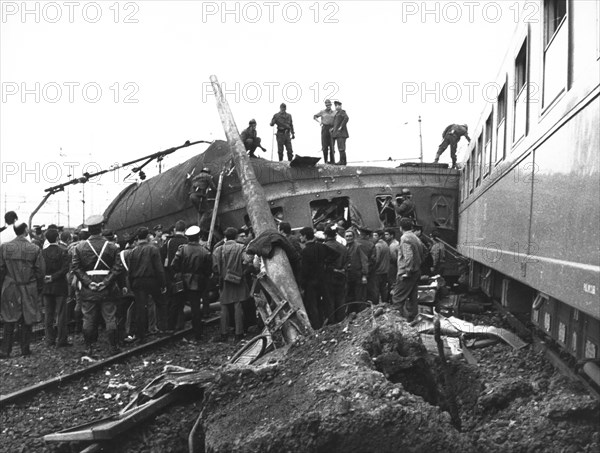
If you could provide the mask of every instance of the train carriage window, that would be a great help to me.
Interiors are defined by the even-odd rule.
[[[527,122],[528,93],[527,86],[527,71],[528,67],[527,48],[528,39],[525,39],[515,60],[515,83],[514,81],[515,97],[513,142],[517,142],[526,134]]]
[[[393,205],[392,204],[392,195],[376,195],[376,201],[377,209],[381,223],[384,228],[388,227],[392,227],[396,226],[396,213]]]
[[[566,0],[544,0],[544,60],[543,83],[543,108],[547,107],[563,92],[567,85],[569,59],[567,21],[567,4]]]
[[[476,149],[476,171],[477,175],[476,176],[477,180],[476,181],[476,186],[479,186],[481,184],[482,172],[482,167],[483,139],[483,133],[480,134],[477,140]]]
[[[493,160],[494,164],[505,158],[505,143],[506,121],[507,102],[506,95],[506,85],[504,85],[499,93],[497,103],[497,123],[495,155]]]
[[[476,175],[476,161],[475,156],[476,150],[475,148],[471,151],[470,166],[470,171],[471,175],[470,180],[470,192],[472,193],[474,189],[475,185]]]
[[[324,226],[330,223],[335,223],[342,219],[347,226],[350,222],[354,223],[361,224],[362,220],[353,218],[360,214],[351,215],[351,209],[350,202],[348,197],[339,197],[328,200],[324,199],[314,200],[310,202],[311,214],[313,225],[316,229],[320,225]]]
[[[452,201],[453,203],[452,197],[437,194],[432,196],[431,208],[432,218],[435,225],[441,227],[450,228],[454,228],[453,216]]]
[[[490,164],[492,156],[493,134],[493,111],[489,116],[486,122],[485,129],[485,148],[483,161],[484,169],[484,177],[488,177],[490,170]]]

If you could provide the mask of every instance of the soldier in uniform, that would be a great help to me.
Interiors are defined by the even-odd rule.
[[[347,125],[349,118],[345,110],[342,109],[342,103],[339,101],[334,101],[336,113],[334,119],[333,126],[331,130],[331,136],[337,143],[339,155],[339,161],[336,165],[346,165],[347,162],[346,157],[346,141],[349,136]]]
[[[470,144],[471,139],[468,134],[468,126],[465,124],[462,125],[452,124],[447,126],[442,135],[443,139],[442,143],[440,144],[435,158],[434,163],[438,163],[440,157],[450,144],[452,163],[452,168],[456,168],[456,157],[457,145],[463,135]]]
[[[175,272],[181,272],[183,279],[186,295],[191,307],[192,313],[192,326],[196,340],[200,340],[202,332],[202,323],[201,300],[204,296],[207,288],[209,278],[212,271],[212,260],[210,252],[204,246],[199,243],[200,233],[200,228],[197,226],[191,226],[184,232],[189,242],[180,246],[175,255],[172,263],[172,267]]]
[[[202,214],[207,208],[206,204],[207,192],[210,190],[216,190],[213,179],[208,168],[203,168],[199,174],[192,178],[191,182],[192,184],[192,189],[189,196],[190,200],[199,213]]]
[[[278,147],[278,153],[279,161],[283,161],[283,151],[285,146],[287,153],[288,161],[293,160],[293,152],[291,140],[295,138],[292,116],[286,112],[286,104],[282,103],[280,106],[280,111],[274,115],[270,124],[271,127],[275,125],[277,126],[277,132],[276,136]]]
[[[335,164],[335,151],[333,141],[331,134],[331,130],[334,124],[334,119],[336,112],[331,107],[332,103],[329,99],[325,99],[325,108],[313,116],[315,121],[319,122],[318,118],[321,118],[320,124],[321,126],[321,136],[322,150],[324,158],[324,163]],[[329,161],[328,158],[328,153],[329,155]]]
[[[4,322],[4,340],[0,353],[0,358],[6,358],[10,356],[12,348],[15,327],[17,323],[21,323],[21,336],[20,340],[21,352],[23,356],[30,355],[30,343],[33,324],[41,321],[41,312],[39,306],[39,299],[44,282],[45,267],[40,248],[27,240],[28,231],[26,223],[15,223],[13,232],[17,237],[11,241],[0,245],[0,286],[1,290],[0,307],[0,313]]]
[[[94,215],[86,220],[90,237],[78,243],[73,252],[72,271],[77,277],[80,287],[79,293],[83,318],[83,336],[90,355],[94,344],[98,337],[98,316],[100,312],[105,322],[110,354],[118,353],[117,342],[116,303],[119,293],[116,281],[123,268],[118,257],[119,250],[116,244],[109,241],[101,235],[103,220],[103,215]]]
[[[268,151],[261,145],[261,138],[257,136],[256,126],[257,124],[255,119],[251,119],[249,122],[249,127],[247,128],[240,134],[242,142],[244,143],[245,148],[249,153],[249,157],[255,158],[255,152],[256,148],[260,148],[264,152]]]

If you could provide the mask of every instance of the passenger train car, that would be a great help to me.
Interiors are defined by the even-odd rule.
[[[322,165],[299,166],[259,159],[251,159],[257,179],[263,187],[274,218],[278,221],[287,221],[296,229],[343,220],[346,226],[361,226],[373,230],[395,225],[395,212],[391,202],[406,189],[410,190],[416,206],[417,221],[423,225],[426,234],[437,228],[442,238],[452,245],[456,245],[459,172],[438,164],[413,164],[394,168]],[[203,153],[159,175],[138,184],[132,184],[121,192],[104,213],[109,228],[119,233],[133,233],[140,225],[151,226],[161,223],[164,229],[181,219],[190,224],[197,222],[197,213],[188,199],[190,188],[190,175],[196,175],[204,166],[210,169],[216,185],[220,172],[225,170],[222,193],[219,200],[218,217],[221,226],[243,226],[248,220],[238,175],[232,169],[228,142],[217,141]]]
[[[578,361],[600,359],[600,205],[599,201],[600,177],[599,165],[600,155],[600,2],[545,0],[539,3],[541,14],[539,20],[522,25],[517,29],[495,82],[500,88],[496,102],[485,105],[461,170],[458,249],[471,259],[470,283],[499,301],[510,310],[528,319]]]

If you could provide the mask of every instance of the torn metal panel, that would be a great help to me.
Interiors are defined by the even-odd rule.
[[[518,350],[528,345],[516,335],[508,330],[491,326],[478,326],[455,317],[440,317],[440,328],[443,335],[457,337],[464,335],[470,335],[493,336],[500,338],[512,347]],[[434,316],[424,314],[420,314],[418,320],[412,324],[420,333],[434,333]]]

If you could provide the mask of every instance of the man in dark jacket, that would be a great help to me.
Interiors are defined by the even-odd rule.
[[[176,277],[172,264],[176,253],[180,246],[188,243],[188,239],[185,235],[186,225],[183,220],[178,220],[175,224],[175,230],[174,235],[168,238],[163,245],[161,249],[161,258],[163,261],[167,282],[168,294],[168,315],[167,330],[181,330],[184,326],[184,307],[186,299],[185,288],[180,284],[181,280]]]
[[[257,124],[256,120],[251,119],[249,123],[249,127],[242,131],[240,135],[241,139],[244,144],[245,148],[249,153],[249,157],[255,158],[255,151],[258,147],[264,152],[268,151],[261,144],[261,138],[257,136],[256,126]]]
[[[68,321],[67,299],[68,293],[68,285],[66,276],[69,270],[70,264],[70,256],[66,248],[58,244],[57,240],[59,235],[58,230],[47,230],[45,237],[48,242],[48,246],[42,251],[42,255],[46,269],[44,280],[43,296],[45,311],[45,327],[46,345],[51,346],[55,345],[59,347],[73,346],[67,341],[68,337],[67,325]],[[56,329],[53,327],[56,318]]]
[[[208,192],[210,190],[216,190],[215,184],[208,168],[203,168],[199,174],[191,179],[191,183],[192,187],[189,196],[190,200],[200,215],[207,210],[207,205],[206,201]]]
[[[163,331],[167,330],[167,309],[164,297],[166,290],[166,278],[159,250],[156,246],[148,241],[149,230],[145,227],[140,227],[137,232],[138,243],[127,257],[129,272],[129,280],[134,293],[135,301],[136,337],[129,341],[132,342],[137,340],[141,342],[145,341],[148,308],[150,295],[157,306],[157,323],[159,330]]]
[[[375,277],[375,268],[376,254],[375,245],[371,237],[371,230],[362,227],[359,231],[360,237],[355,240],[366,255],[368,262],[368,268],[366,292],[366,299],[374,303],[378,303],[375,284],[376,284]],[[357,307],[361,309],[365,307]]]
[[[21,322],[21,334],[20,343],[22,356],[31,355],[30,346],[32,325],[41,321],[41,312],[39,306],[39,296],[43,286],[45,267],[40,248],[27,240],[28,230],[26,224],[17,222],[12,228],[16,238],[0,245],[0,286],[1,290],[0,305],[0,313],[4,323],[4,337],[2,347],[0,351],[0,358],[8,358],[11,352],[16,324]]]
[[[342,109],[342,103],[339,101],[334,101],[336,113],[334,118],[333,127],[331,130],[331,136],[337,143],[339,155],[339,161],[336,165],[346,165],[347,161],[346,154],[346,141],[349,136],[347,128],[347,125],[349,118],[345,110]]]
[[[442,143],[440,144],[435,158],[434,163],[438,163],[439,158],[450,144],[452,163],[452,168],[456,168],[456,158],[457,145],[463,135],[470,144],[471,139],[468,134],[468,126],[465,124],[462,125],[452,124],[447,126],[442,135],[443,139]]]
[[[200,340],[202,332],[202,321],[201,300],[205,293],[209,278],[212,272],[212,260],[210,252],[202,245],[199,243],[200,229],[198,226],[191,226],[185,232],[189,242],[180,246],[175,255],[172,265],[174,272],[181,273],[184,283],[186,297],[190,304],[192,312],[192,326],[196,340]]]
[[[382,302],[387,303],[389,294],[387,282],[390,263],[390,252],[388,244],[384,241],[382,229],[373,233],[373,241],[375,245],[375,262],[373,275],[375,292],[373,302],[374,304],[378,304],[380,297]]]
[[[327,227],[325,230],[326,239],[324,244],[338,254],[337,258],[327,266],[324,277],[326,298],[328,304],[327,308],[332,310],[331,314],[325,311],[324,316],[328,319],[330,324],[342,321],[346,312],[342,307],[346,301],[346,275],[349,264],[349,257],[347,248],[337,240],[337,228],[331,227]]]
[[[302,267],[300,285],[304,292],[304,296],[303,300],[311,324],[314,329],[319,329],[323,326],[324,320],[330,316],[333,311],[331,301],[326,298],[325,283],[324,277],[327,269],[334,262],[338,255],[333,249],[321,243],[315,241],[315,235],[314,230],[310,227],[303,227],[300,232],[300,237],[305,246],[302,250]]]
[[[415,318],[418,313],[418,305],[417,298],[418,284],[421,274],[420,268],[423,258],[423,245],[416,235],[412,232],[413,224],[412,220],[408,218],[404,218],[399,222],[403,233],[400,242],[400,248],[398,254],[398,267],[397,280],[392,297],[392,303],[398,306],[403,316],[410,322]]]
[[[72,263],[72,271],[76,275],[81,287],[79,293],[83,318],[83,332],[84,340],[88,348],[88,353],[92,354],[92,348],[98,337],[98,315],[101,310],[105,323],[109,346],[109,353],[113,354],[118,351],[117,344],[116,301],[119,296],[116,281],[123,268],[118,257],[119,250],[117,245],[106,240],[101,234],[104,218],[100,215],[95,215],[85,220],[88,227],[89,238],[78,243],[73,252]]]
[[[279,161],[283,161],[283,151],[285,146],[287,153],[288,161],[293,160],[293,152],[291,140],[295,138],[292,116],[286,112],[286,104],[282,103],[280,106],[280,111],[274,115],[270,124],[271,127],[277,125],[277,131],[276,136],[278,148],[278,153]]]
[[[369,271],[368,258],[355,239],[355,233],[351,230],[347,230],[345,234],[347,245],[349,260],[349,264],[347,274],[347,290],[346,303],[359,301],[363,303],[366,299],[367,277]],[[365,306],[355,305],[348,308],[352,311],[359,311]]]

